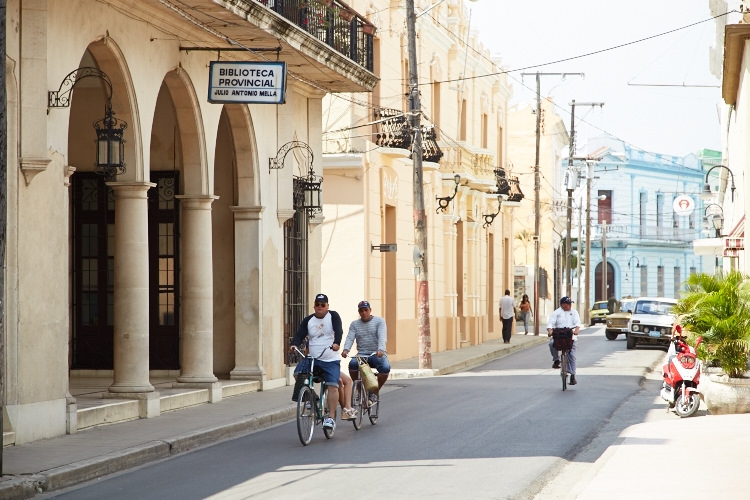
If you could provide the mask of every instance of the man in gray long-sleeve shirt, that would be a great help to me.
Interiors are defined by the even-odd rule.
[[[370,393],[370,401],[376,401],[380,390],[388,378],[390,370],[390,365],[386,354],[387,328],[383,318],[372,315],[369,301],[363,300],[358,305],[359,319],[351,322],[341,355],[346,358],[355,340],[359,356],[367,356],[367,363],[378,372],[378,389]],[[353,380],[357,380],[359,376],[359,368],[357,359],[353,358],[349,364],[349,371]]]

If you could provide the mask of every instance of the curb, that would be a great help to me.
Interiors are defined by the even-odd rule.
[[[59,467],[33,475],[12,477],[0,483],[0,500],[28,499],[38,494],[70,487],[100,477],[170,457],[205,446],[274,426],[288,421],[296,415],[296,407],[291,407],[250,416],[232,423],[211,428],[203,429],[159,441],[153,441],[119,451]]]

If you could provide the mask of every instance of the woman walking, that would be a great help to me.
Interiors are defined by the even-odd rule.
[[[521,302],[519,306],[521,317],[523,321],[525,331],[525,335],[528,335],[529,324],[529,320],[531,313],[531,304],[529,301],[528,295],[524,294]]]

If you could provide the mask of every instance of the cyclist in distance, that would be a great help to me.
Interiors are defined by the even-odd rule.
[[[568,354],[568,373],[570,373],[570,385],[576,385],[577,383],[575,376],[576,370],[576,358],[577,338],[581,324],[580,317],[577,311],[572,308],[572,301],[569,297],[565,296],[560,299],[560,307],[552,313],[547,324],[548,337],[552,337],[553,329],[560,328],[571,328],[573,331],[573,338],[572,347]],[[552,368],[560,368],[559,354],[554,347],[554,339],[550,338],[549,345],[553,360],[553,364]]]
[[[374,404],[378,399],[380,390],[388,378],[391,369],[386,352],[387,330],[384,318],[372,315],[370,303],[364,300],[358,303],[358,312],[361,317],[351,323],[345,342],[342,357],[346,358],[356,339],[358,353],[363,356],[368,355],[367,361],[370,366],[377,371],[378,390],[370,392],[370,402]],[[359,368],[357,359],[353,358],[349,364],[349,371],[353,380],[359,379]]]
[[[307,336],[308,340],[308,347],[310,355],[316,358],[315,366],[320,368],[322,377],[326,384],[327,390],[327,397],[328,415],[323,422],[323,427],[335,428],[336,406],[339,402],[340,362],[339,348],[343,333],[341,316],[335,311],[330,311],[327,294],[319,294],[315,296],[314,313],[305,317],[302,321],[291,343],[290,350],[294,352],[292,347],[300,347]],[[305,367],[306,363],[300,362],[295,369],[295,378]],[[349,408],[344,410],[342,417],[346,419],[352,418],[348,414],[353,409]],[[351,401],[351,384],[349,384],[349,394],[344,395],[346,401]]]

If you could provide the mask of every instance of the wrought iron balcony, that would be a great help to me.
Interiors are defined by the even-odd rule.
[[[327,45],[372,72],[374,67],[373,60],[373,37],[376,27],[345,4],[336,0],[255,0],[282,16],[314,36]]]
[[[410,149],[412,141],[409,124],[404,113],[395,109],[381,108],[375,110],[375,120],[382,120],[377,125],[376,143],[378,146],[392,148]]]
[[[510,188],[509,196],[508,201],[511,202],[520,202],[524,198],[524,194],[522,192],[520,188],[520,184],[518,178],[519,177],[511,177],[508,181]]]
[[[422,149],[423,153],[422,157],[424,161],[438,163],[443,156],[443,153],[440,149],[436,141],[436,134],[434,128],[422,127]]]
[[[376,121],[381,120],[377,124],[376,144],[382,147],[407,149],[411,149],[413,138],[410,132],[411,128],[409,123],[404,113],[395,109],[381,108],[374,111]],[[433,127],[422,126],[422,157],[423,161],[433,162],[438,163],[444,154],[437,144],[436,134]]]
[[[498,166],[494,171],[496,181],[498,189],[497,194],[503,195],[510,196],[511,191],[511,187],[506,175],[506,173],[504,169]]]

